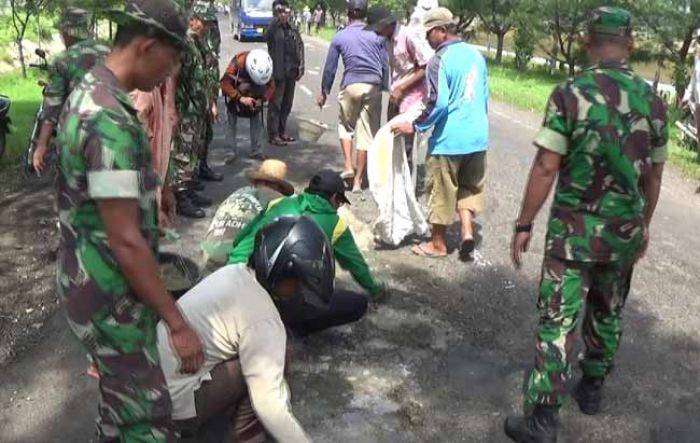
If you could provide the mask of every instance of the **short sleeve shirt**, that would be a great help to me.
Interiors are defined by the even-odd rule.
[[[415,26],[400,26],[392,40],[391,49],[392,89],[398,86],[418,68],[427,66],[430,58],[435,54],[425,38],[424,33]],[[420,82],[405,93],[398,110],[402,113],[421,102],[427,93],[427,87],[425,82]]]
[[[138,202],[140,231],[151,247],[153,254],[157,254],[158,240],[155,195],[157,180],[152,165],[148,137],[140,122],[127,92],[122,89],[111,71],[103,65],[97,65],[68,98],[59,121],[57,144],[60,155],[57,183],[60,230],[60,247],[57,276],[59,293],[65,298],[77,297],[83,299],[84,309],[92,315],[96,312],[113,316],[118,323],[133,324],[138,330],[140,323],[155,323],[154,314],[143,307],[133,293],[108,243],[104,221],[98,211],[97,202],[106,199],[128,199]],[[130,336],[124,333],[122,344],[129,342]],[[80,318],[80,313],[70,313],[72,318]],[[131,349],[127,343],[124,349]]]
[[[49,69],[48,83],[44,91],[44,98],[43,109],[41,118],[57,124],[63,106],[70,93],[83,79],[90,70],[110,52],[109,47],[93,40],[86,40],[75,44],[57,56],[53,61]]]
[[[557,87],[549,99],[543,125],[535,141],[535,145],[562,155],[562,161],[547,234],[546,253],[550,256],[566,260],[586,262],[607,262],[633,259],[638,253],[642,238],[645,201],[641,187],[644,177],[650,173],[652,163],[661,163],[667,159],[668,128],[665,104],[642,78],[635,75],[626,64],[603,64],[588,69],[575,79]]]

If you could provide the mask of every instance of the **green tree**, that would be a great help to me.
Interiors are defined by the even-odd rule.
[[[496,35],[497,39],[497,48],[495,60],[499,64],[502,60],[505,38],[506,34],[513,28],[514,22],[514,13],[518,8],[521,0],[448,0],[446,4],[455,13],[459,16],[462,24],[469,22],[476,16],[488,32]]]
[[[689,78],[689,68],[692,57],[689,57],[692,44],[694,31],[700,27],[700,0],[625,0],[624,4],[634,15],[638,22],[646,26],[661,46],[673,65],[673,80],[677,101],[682,100]]]
[[[10,6],[12,22],[15,38],[15,44],[17,45],[22,73],[23,78],[27,78],[26,63],[23,44],[28,25],[31,18],[37,16],[45,5],[48,0],[10,0]]]

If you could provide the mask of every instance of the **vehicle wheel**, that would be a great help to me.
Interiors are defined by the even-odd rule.
[[[232,28],[233,36],[234,40],[239,40],[238,29],[236,28]]]
[[[6,144],[6,134],[4,130],[0,129],[0,158],[1,160],[5,152]]]

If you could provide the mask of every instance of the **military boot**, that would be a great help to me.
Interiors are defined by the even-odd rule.
[[[580,411],[584,414],[589,415],[595,415],[600,412],[603,394],[603,378],[594,378],[584,376],[579,382],[574,392],[573,396],[579,406]]]
[[[219,173],[214,172],[209,166],[205,159],[200,162],[198,176],[199,178],[206,181],[213,181],[218,182],[223,180],[223,175]]]
[[[519,417],[508,417],[504,424],[504,430],[507,436],[516,442],[523,443],[555,443],[557,439],[558,421],[558,408],[553,406],[549,406],[537,405],[530,415]]]
[[[200,219],[206,216],[205,212],[200,208],[194,205],[188,196],[188,190],[179,190],[175,192],[176,202],[176,211],[178,215],[188,218]]]
[[[191,189],[190,189],[188,193],[189,200],[196,206],[201,208],[205,208],[209,207],[213,204],[213,200],[198,193]]]

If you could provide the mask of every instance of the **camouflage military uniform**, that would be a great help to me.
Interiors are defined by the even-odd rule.
[[[209,104],[206,92],[206,81],[203,57],[196,44],[192,33],[190,31],[187,38],[187,48],[183,51],[181,65],[176,94],[176,104],[180,118],[177,130],[174,139],[176,174],[176,182],[180,183],[191,178],[197,162],[197,157],[202,150],[205,138],[205,121],[208,115],[207,108]]]
[[[64,303],[70,327],[92,357],[100,374],[101,401],[98,428],[101,441],[128,441],[151,442],[172,440],[170,417],[171,403],[164,377],[160,368],[156,343],[157,314],[140,302],[124,276],[109,246],[104,224],[99,214],[96,202],[103,199],[124,198],[138,199],[142,234],[150,243],[153,253],[157,254],[158,238],[155,196],[157,180],[152,164],[147,135],[141,125],[127,93],[120,88],[112,72],[101,64],[91,71],[69,97],[60,118],[57,141],[60,151],[60,172],[57,179],[61,242],[57,268],[57,288]]]
[[[110,47],[92,40],[85,40],[75,44],[60,54],[56,56],[50,67],[48,84],[44,90],[44,98],[41,119],[56,124],[64,104],[70,93],[83,79],[90,70],[109,53]]]
[[[570,354],[579,314],[586,299],[582,330],[586,351],[580,365],[586,377],[603,379],[611,369],[621,336],[621,312],[629,291],[633,267],[643,241],[645,199],[640,185],[654,163],[665,162],[668,131],[665,105],[641,77],[636,76],[626,64],[602,63],[584,71],[578,78],[557,87],[550,97],[543,126],[535,142],[536,146],[561,154],[562,162],[548,226],[538,305],[540,313],[537,338],[535,366],[529,377],[526,392],[526,403],[533,405],[562,405],[566,385],[571,376]]]

